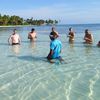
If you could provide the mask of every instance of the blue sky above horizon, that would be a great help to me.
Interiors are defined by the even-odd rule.
[[[1,15],[5,15],[3,14],[10,15],[17,15],[24,18],[29,18],[33,17],[35,19],[55,19],[60,20],[62,24],[74,24],[91,23],[100,23],[100,1],[98,0],[0,0],[0,11]]]

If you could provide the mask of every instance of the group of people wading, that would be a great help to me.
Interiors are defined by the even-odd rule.
[[[57,59],[62,62],[63,61],[64,61],[60,55],[61,53],[62,48],[62,44],[60,40],[59,39],[59,33],[54,29],[56,28],[52,27],[52,31],[50,32],[49,37],[51,41],[50,42],[50,49],[49,53],[47,57],[47,59],[50,63],[54,63],[53,59]],[[21,39],[19,35],[16,30],[15,28],[13,31],[13,32],[8,39],[8,43],[12,45],[20,45],[21,43]],[[84,39],[84,43],[88,44],[92,44],[93,42],[93,36],[87,28],[85,31]],[[37,38],[37,34],[34,28],[33,29],[32,27],[31,32],[28,33],[28,38],[30,41],[31,42],[35,42],[36,38]],[[69,28],[69,32],[68,32],[67,36],[69,39],[69,43],[74,43],[75,35],[75,33],[72,28]],[[100,46],[100,40],[97,45],[98,46]]]

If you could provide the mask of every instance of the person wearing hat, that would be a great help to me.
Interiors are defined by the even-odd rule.
[[[51,60],[53,59],[57,59],[61,61],[63,60],[60,55],[62,47],[62,45],[61,41],[57,39],[58,37],[58,35],[56,31],[53,31],[51,36],[50,37],[51,40],[50,45],[50,51],[47,57],[47,58],[50,63],[54,63],[55,62]]]

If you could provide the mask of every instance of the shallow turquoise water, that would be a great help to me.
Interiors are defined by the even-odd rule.
[[[100,48],[96,47],[96,44],[99,39],[100,35],[100,31],[94,31],[93,33],[95,40],[94,38],[94,43],[91,45],[87,45],[82,43],[84,34],[80,33],[81,34],[76,34],[75,38],[75,43],[73,44],[69,44],[65,34],[60,34],[60,38],[59,38],[62,42],[63,46],[62,51],[62,56],[65,61],[66,62],[61,63],[57,61],[56,62],[55,64],[51,64],[47,62],[46,58],[45,58],[49,52],[49,45],[50,41],[48,36],[51,27],[36,27],[38,33],[38,37],[36,42],[33,44],[30,43],[27,38],[27,34],[31,28],[32,27],[20,27],[22,28],[17,28],[18,32],[21,36],[22,40],[22,42],[20,46],[10,46],[7,44],[7,40],[12,31],[13,28],[1,28],[0,31],[0,100],[100,100]],[[63,27],[60,28],[63,29]]]

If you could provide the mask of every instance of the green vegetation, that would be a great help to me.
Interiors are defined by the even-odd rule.
[[[58,24],[58,21],[56,20],[50,20],[52,19],[46,20],[41,19],[39,20],[34,20],[33,17],[28,19],[24,19],[20,17],[15,15],[11,16],[7,15],[3,15],[3,17],[0,13],[0,26],[9,25],[47,25]]]

